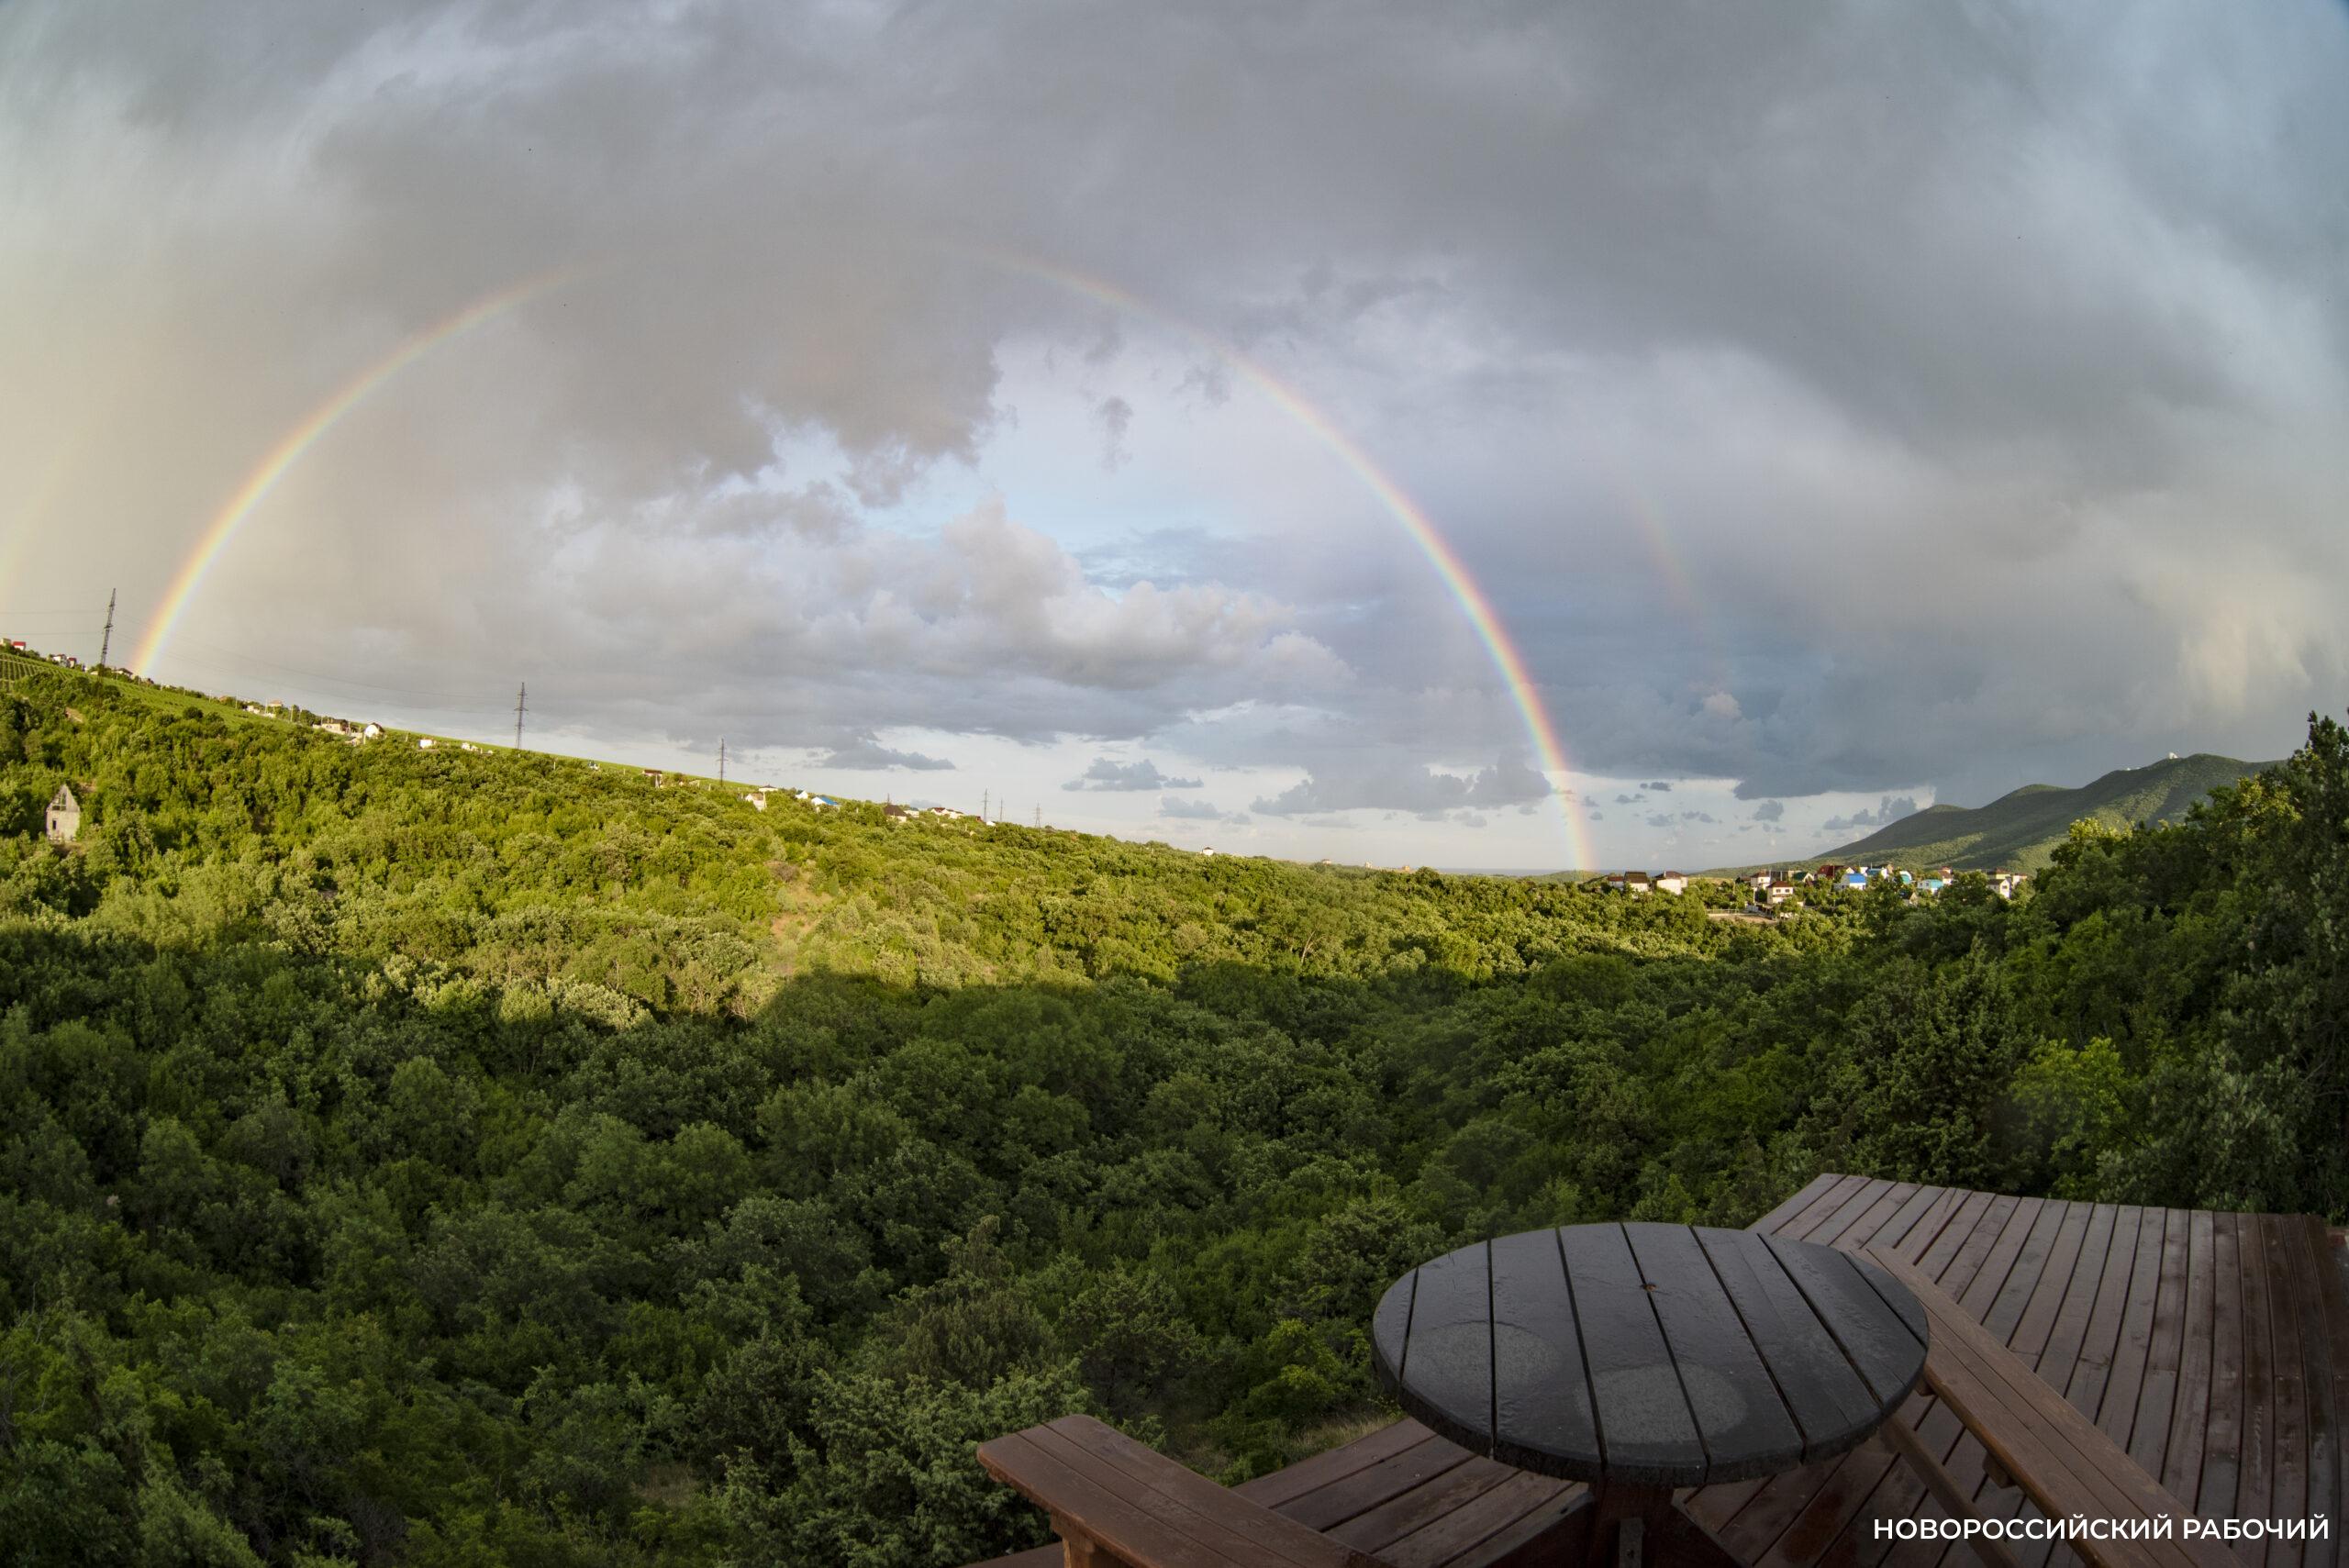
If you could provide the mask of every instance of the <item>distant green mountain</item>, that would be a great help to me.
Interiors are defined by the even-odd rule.
[[[1817,860],[1914,867],[1948,864],[1961,870],[2040,870],[2076,820],[2093,818],[2116,827],[2176,820],[2214,788],[2230,784],[2275,764],[2199,754],[2112,772],[2081,787],[2028,784],[1978,808],[1938,804],[1820,856]]]

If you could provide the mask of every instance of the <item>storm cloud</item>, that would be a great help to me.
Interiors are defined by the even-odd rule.
[[[1191,17],[1184,7],[620,6],[194,4],[144,11],[51,1],[0,8],[0,598],[13,632],[89,654],[108,591],[143,647],[195,542],[287,435],[378,366],[399,365],[306,445],[230,539],[150,672],[165,679],[495,733],[517,684],[581,746],[755,749],[851,773],[960,765],[988,744],[1037,797],[1119,745],[1255,805],[1266,845],[1304,853],[1318,822],[1375,809],[1534,864],[1555,813],[1520,813],[1567,783],[1525,762],[1527,713],[1382,497],[1316,430],[1336,429],[1433,520],[1492,601],[1576,770],[1654,794],[1704,777],[1764,803],[1824,794],[1978,798],[2191,750],[2275,756],[2349,687],[2349,538],[2337,524],[2349,477],[2349,210],[2336,197],[2349,153],[2349,13],[2312,0],[2236,13],[2176,6],[1428,8],[1310,4]],[[1166,780],[1066,803],[1145,813]],[[1657,828],[1625,823],[1600,852],[1630,864]]]

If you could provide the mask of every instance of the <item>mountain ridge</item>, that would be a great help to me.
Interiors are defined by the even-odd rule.
[[[2041,870],[2076,821],[2091,818],[2117,828],[2177,820],[2212,791],[2277,764],[2251,762],[2210,753],[2196,753],[2110,772],[2080,786],[2028,784],[1976,808],[1939,803],[1809,861],[1887,863],[1909,867],[1946,864],[1959,870]]]

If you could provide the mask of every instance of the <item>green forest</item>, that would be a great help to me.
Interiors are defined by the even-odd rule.
[[[363,745],[93,677],[39,675],[0,699],[0,1534],[11,1563],[952,1565],[1048,1540],[1041,1516],[977,1469],[978,1440],[1071,1411],[1095,1411],[1213,1476],[1243,1479],[1388,1420],[1367,1368],[1367,1311],[1394,1274],[1468,1239],[1546,1224],[1625,1217],[1743,1225],[1825,1169],[2040,1194],[2260,1210],[2349,1211],[2343,1021],[2349,1018],[2349,731],[2312,716],[2305,749],[2156,828],[2076,828],[2030,896],[2009,906],[1973,876],[1930,906],[1878,887],[1772,926],[1708,920],[1707,897],[1625,899],[1550,882],[1305,867],[968,820],[891,824],[874,805],[825,811],[540,755]],[[68,783],[84,811],[72,844],[46,841],[42,808]]]

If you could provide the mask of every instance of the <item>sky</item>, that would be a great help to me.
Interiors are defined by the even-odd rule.
[[[115,592],[114,659],[162,680],[488,740],[509,736],[522,683],[533,746],[710,772],[855,796],[935,803],[1231,853],[1516,870],[1749,863],[1820,851],[1909,811],[2199,751],[2272,759],[2349,694],[2349,9],[2337,3],[1885,6],[1030,4],[133,5],[15,0],[0,23],[0,632],[93,658]]]

